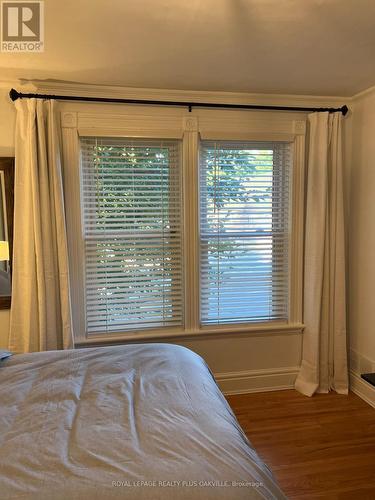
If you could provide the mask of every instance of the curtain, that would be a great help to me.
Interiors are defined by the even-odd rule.
[[[310,135],[307,180],[304,279],[304,320],[305,328],[303,336],[302,361],[301,368],[295,384],[295,389],[310,397],[316,392],[328,392],[332,390],[342,394],[348,394],[345,286],[345,251],[342,148],[342,114],[322,112],[309,115]]]
[[[9,348],[15,352],[30,352],[68,348],[73,347],[69,285],[66,228],[65,223],[59,138],[59,130],[56,119],[55,102],[32,99],[16,100],[17,119],[16,124],[15,197],[12,290]]]

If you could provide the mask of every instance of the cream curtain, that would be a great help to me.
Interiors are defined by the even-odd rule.
[[[9,348],[15,352],[30,352],[73,347],[70,305],[67,248],[59,141],[59,131],[55,114],[55,102],[32,99],[16,101],[17,118],[16,123],[16,156],[13,271]]]
[[[342,114],[322,112],[309,115],[310,135],[307,183],[304,282],[304,324],[302,365],[294,387],[303,394],[311,396],[316,392],[327,392],[332,389],[341,394],[348,394],[348,383],[346,337],[344,210],[343,197],[342,130]]]

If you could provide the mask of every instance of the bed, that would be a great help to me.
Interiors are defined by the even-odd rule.
[[[200,500],[285,499],[269,471],[249,443],[204,361],[193,352],[180,346],[165,344],[139,344],[133,345],[35,353],[14,356],[0,362],[0,499],[67,500],[124,499],[147,500]]]

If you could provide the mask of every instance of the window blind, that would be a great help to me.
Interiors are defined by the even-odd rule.
[[[104,138],[81,138],[81,181],[85,262],[85,284],[86,330],[87,334],[175,326],[183,323],[181,212],[180,141],[133,140]]]
[[[288,318],[288,251],[289,229],[289,184],[292,160],[292,144],[276,142],[225,142],[202,141],[200,155],[200,222],[201,324],[283,320]]]

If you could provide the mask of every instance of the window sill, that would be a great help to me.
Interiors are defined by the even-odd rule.
[[[97,346],[120,344],[144,342],[158,342],[162,340],[166,340],[170,341],[177,340],[198,340],[204,338],[216,338],[229,335],[233,337],[243,336],[247,337],[252,336],[264,336],[294,334],[302,334],[304,327],[303,323],[298,323],[292,324],[275,322],[267,325],[254,325],[248,326],[225,325],[218,327],[203,327],[199,330],[195,331],[159,331],[136,333],[132,332],[119,334],[102,334],[92,335],[88,338],[81,339],[77,339],[75,343],[75,348]]]

